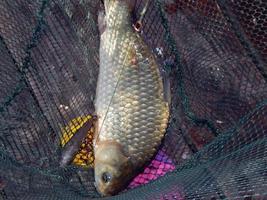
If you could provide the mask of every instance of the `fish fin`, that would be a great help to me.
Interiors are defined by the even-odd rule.
[[[108,11],[110,4],[110,0],[104,0],[104,8],[106,12]]]
[[[96,144],[96,143],[99,137],[99,124],[97,121],[94,125],[94,130],[93,145],[95,148]]]
[[[125,0],[126,4],[129,6],[130,12],[134,11],[136,4],[136,0]]]
[[[175,64],[175,60],[173,55],[171,55],[164,60],[163,64],[163,68],[161,72],[163,81],[163,85],[164,95],[165,100],[168,104],[170,107],[172,102],[171,93],[171,81],[172,69],[174,68]]]
[[[106,28],[106,25],[105,14],[104,10],[100,10],[98,14],[98,28],[101,36],[103,34]]]
[[[163,86],[163,91],[164,99],[168,104],[170,107],[171,103],[171,85],[170,76],[170,72],[166,71],[164,71],[162,72]]]
[[[67,142],[63,141],[66,138],[64,138],[67,133],[65,132],[63,135],[63,137],[61,142],[62,148],[60,162],[60,166],[63,167],[70,164],[74,159],[76,154],[77,154],[80,149],[80,148],[85,137],[86,137],[93,126],[94,117],[90,117],[90,118],[86,120],[88,121],[82,122],[82,126],[77,128],[77,123],[75,128],[71,127],[64,128],[66,129],[64,130],[71,129],[71,130],[72,134],[70,137],[69,136]],[[74,130],[72,130],[72,129],[76,129]]]

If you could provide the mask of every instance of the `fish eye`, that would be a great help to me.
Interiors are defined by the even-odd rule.
[[[104,183],[107,183],[111,181],[112,177],[112,175],[108,172],[104,172],[102,175],[102,181],[103,179]]]

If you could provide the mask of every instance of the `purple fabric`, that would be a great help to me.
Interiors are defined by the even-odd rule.
[[[165,153],[161,150],[160,150],[154,159],[145,169],[142,173],[135,177],[135,178],[128,187],[129,188],[134,188],[140,185],[141,185],[145,184],[162,176],[171,171],[175,169],[175,166]]]

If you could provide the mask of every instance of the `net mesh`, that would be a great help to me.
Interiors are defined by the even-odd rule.
[[[154,160],[133,181],[124,192],[109,199],[256,199],[267,199],[267,154],[266,150],[267,118],[267,66],[267,3],[260,0],[251,1],[247,0],[234,1],[214,0],[185,1],[179,0],[155,0],[150,3],[143,22],[144,26],[141,35],[155,54],[162,70],[169,74],[171,82],[172,103],[170,124],[162,145]],[[66,127],[71,120],[94,113],[93,105],[99,62],[99,36],[97,18],[100,1],[86,0],[35,0],[1,0],[0,5],[0,76],[0,198],[5,199],[87,199],[100,198],[94,187],[93,170],[72,165],[63,168],[59,168],[60,148],[60,139],[62,135],[62,127]],[[146,2],[138,0],[134,13],[138,16]]]

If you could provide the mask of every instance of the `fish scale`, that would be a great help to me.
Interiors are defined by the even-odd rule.
[[[105,61],[100,62],[100,70],[97,90],[96,111],[100,118],[106,118],[104,124],[102,120],[99,126],[100,130],[99,135],[99,140],[106,140],[119,139],[119,142],[125,147],[136,142],[137,147],[139,138],[135,137],[135,134],[141,131],[147,136],[148,141],[155,145],[159,144],[165,131],[168,116],[166,103],[163,97],[163,89],[158,67],[154,59],[142,40],[137,34],[132,31],[126,33],[114,34],[113,32],[118,30],[108,30],[102,37],[103,44],[100,51],[100,59]],[[130,47],[137,43],[135,50],[140,53],[138,57],[138,66],[130,65],[126,57]],[[146,157],[145,154],[153,154],[154,149],[150,147],[142,147],[131,150],[130,155],[138,154]],[[125,124],[130,123],[133,127],[127,130],[122,128],[121,124],[122,120]],[[102,52],[108,49],[113,49],[114,43],[118,43],[110,55]],[[145,125],[153,120],[151,129]],[[162,130],[156,130],[154,126],[159,124]],[[127,138],[128,135],[133,140],[126,140],[121,138]],[[114,36],[121,35],[121,40]],[[122,45],[125,50],[118,47]],[[104,35],[115,35],[110,37]],[[120,78],[118,75],[121,69]],[[116,83],[118,85],[115,92]],[[149,62],[144,62],[145,60],[149,60]],[[115,79],[113,74],[116,74]],[[149,106],[153,109],[148,109]],[[117,42],[112,41],[117,40]]]
[[[137,32],[135,32],[131,25],[130,15],[122,1],[110,1],[115,3],[106,12],[106,30],[102,33],[100,45],[100,66],[96,94],[95,107],[98,118],[98,123],[94,143],[96,152],[100,143],[107,141],[112,141],[118,143],[128,155],[133,166],[137,169],[141,167],[151,159],[160,144],[165,132],[168,123],[169,111],[168,105],[164,98],[163,91],[163,85],[158,66],[152,53]]]

